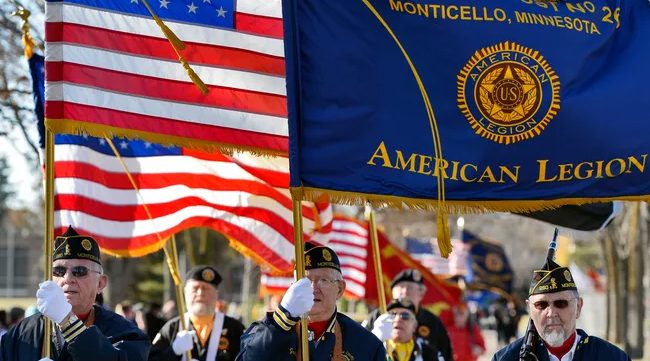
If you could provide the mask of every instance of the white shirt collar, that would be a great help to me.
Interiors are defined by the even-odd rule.
[[[575,353],[577,346],[581,338],[580,334],[578,334],[576,330],[576,337],[573,345],[569,352],[563,356],[561,360],[559,359],[554,355],[547,349],[547,351],[549,355],[549,360],[552,361],[569,361],[573,360],[573,357]]]

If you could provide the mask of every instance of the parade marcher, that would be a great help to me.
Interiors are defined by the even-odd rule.
[[[65,234],[55,239],[53,261],[53,280],[41,283],[36,294],[38,308],[40,313],[24,319],[3,336],[0,346],[0,361],[35,361],[41,359],[41,350],[43,339],[44,317],[53,321],[55,325],[52,336],[52,359],[59,361],[146,361],[150,348],[149,338],[133,324],[116,314],[94,305],[96,295],[106,287],[108,277],[103,272],[98,244],[92,237],[78,235],[73,228],[69,227]]]
[[[418,325],[416,317],[416,312],[415,305],[408,299],[404,297],[400,299],[393,299],[387,306],[387,313],[380,315],[374,323],[373,333],[383,342],[387,343],[392,351],[392,361],[444,361],[443,354],[427,343],[421,338],[414,337],[415,332]]]
[[[242,349],[237,357],[237,361],[264,361],[268,360],[281,361],[301,361],[302,355],[300,337],[300,317],[307,313],[309,332],[309,356],[312,361],[330,360],[337,361],[386,361],[386,351],[380,340],[369,331],[347,316],[337,312],[336,301],[342,297],[346,286],[342,276],[338,256],[331,248],[305,243],[305,261],[306,277],[292,284],[274,312],[269,312],[263,321],[253,322],[242,338]]]
[[[199,361],[233,361],[240,350],[240,339],[245,327],[238,321],[215,309],[219,296],[218,287],[222,280],[221,276],[213,267],[205,265],[198,265],[188,272],[184,289],[185,297],[188,307],[188,311],[184,316],[189,331],[181,330],[180,316],[174,317],[165,324],[153,340],[153,344],[149,359],[151,361],[186,361],[186,352],[191,350],[192,358]]]
[[[421,272],[415,269],[408,269],[402,271],[395,276],[389,285],[394,299],[406,297],[415,305],[417,320],[419,325],[416,331],[416,335],[426,341],[434,348],[441,352],[446,361],[452,361],[454,360],[451,342],[446,328],[441,320],[435,315],[423,307],[419,306],[427,290],[423,280]],[[380,311],[376,308],[362,324],[369,330],[373,330],[375,321],[380,315]]]
[[[529,291],[529,296],[526,302],[533,323],[541,340],[537,345],[535,356],[530,358],[542,361],[570,361],[574,360],[607,361],[629,361],[630,359],[622,350],[602,339],[589,335],[581,329],[576,329],[576,322],[579,317],[583,304],[583,300],[580,296],[569,269],[561,266],[548,258],[542,270],[535,270]],[[492,361],[518,361],[520,351],[524,338],[520,338],[496,353]]]

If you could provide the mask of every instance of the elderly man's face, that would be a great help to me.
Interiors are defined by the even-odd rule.
[[[422,285],[418,283],[409,281],[401,281],[394,285],[392,289],[392,295],[394,299],[398,299],[406,297],[408,299],[418,307],[423,298],[426,291],[426,288]]]
[[[550,345],[554,347],[560,346],[576,331],[576,320],[579,318],[583,302],[582,298],[575,298],[574,292],[568,291],[564,291],[556,293],[533,295],[526,301],[536,329],[542,338]]]
[[[395,308],[388,311],[393,317],[393,327],[391,337],[395,342],[400,343],[405,343],[411,340],[415,332],[417,325],[416,315],[409,310],[405,308]]]
[[[319,268],[306,270],[306,277],[312,281],[312,285],[314,289],[314,306],[310,309],[308,314],[310,321],[324,321],[329,319],[332,315],[336,307],[336,301],[342,296],[345,289],[345,282],[341,280],[340,273],[333,269],[329,268]]]
[[[191,280],[186,283],[184,291],[186,301],[188,304],[188,310],[196,316],[206,316],[215,312],[216,302],[218,301],[219,293],[216,287],[207,282],[195,280]]]
[[[67,302],[71,304],[73,313],[80,315],[88,313],[95,301],[95,297],[106,287],[107,281],[107,276],[99,273],[101,267],[93,261],[82,259],[65,259],[53,261],[53,281],[63,288]],[[87,271],[85,275],[76,277],[72,274],[76,266],[79,272],[85,267]]]

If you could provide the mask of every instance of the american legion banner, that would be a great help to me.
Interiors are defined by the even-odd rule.
[[[541,1],[421,0],[288,0],[283,7],[287,72],[291,185],[308,199],[326,191],[333,201],[357,202],[363,200],[430,209],[442,207],[448,211],[492,210],[518,212],[617,199],[633,200],[650,199],[650,169],[646,170],[650,145],[647,105],[650,95],[650,45],[650,3],[646,0]]]

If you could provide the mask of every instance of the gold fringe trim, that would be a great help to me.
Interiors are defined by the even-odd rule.
[[[628,196],[593,198],[565,198],[545,201],[541,200],[518,200],[496,201],[462,201],[446,200],[443,211],[447,214],[485,214],[497,212],[524,213],[556,209],[566,205],[578,205],[616,201],[650,201],[650,194],[641,196]],[[368,203],[378,207],[403,209],[404,205],[416,210],[438,211],[438,199],[422,199],[385,195],[378,195],[355,192],[338,191],[307,187],[301,187],[304,193],[304,200],[311,201],[327,193],[331,202],[337,204],[355,206],[361,206]]]
[[[160,144],[167,146],[172,145],[182,147],[193,150],[204,151],[211,153],[219,152],[226,155],[232,155],[235,153],[247,152],[257,156],[270,157],[287,156],[288,154],[284,152],[252,147],[234,145],[210,141],[187,138],[143,131],[108,126],[69,119],[45,119],[45,126],[54,133],[59,134],[63,133],[74,135],[81,135],[86,134],[96,137],[102,137],[106,136],[111,137],[125,138],[131,140],[142,140]]]
[[[125,249],[121,250],[113,249],[101,248],[101,252],[110,256],[121,258],[137,258],[149,255],[158,251],[165,246],[159,242],[142,247],[133,249]]]
[[[287,274],[287,271],[282,271],[268,262],[263,258],[251,250],[240,242],[234,238],[228,235],[224,234],[224,235],[229,241],[229,246],[247,258],[251,259],[259,266],[265,266],[269,268],[268,273],[274,276],[277,276]]]

